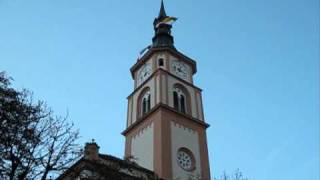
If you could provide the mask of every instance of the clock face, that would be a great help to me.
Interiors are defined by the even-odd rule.
[[[187,171],[191,171],[194,170],[195,165],[194,164],[194,158],[190,150],[189,150],[185,148],[180,148],[177,153],[177,162],[181,168]]]
[[[188,78],[188,67],[182,62],[176,61],[178,60],[174,60],[173,62],[172,60],[172,65],[173,73],[179,77],[185,80],[189,79]]]
[[[150,64],[145,64],[140,70],[138,74],[138,78],[137,82],[139,86],[142,82],[144,82],[151,74],[151,69],[152,71],[151,66]]]

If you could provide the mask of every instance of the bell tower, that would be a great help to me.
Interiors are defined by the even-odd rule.
[[[172,24],[167,20],[174,19],[166,15],[165,9],[162,1],[159,15],[155,19],[153,24],[155,33],[152,39],[152,44],[148,50],[130,69],[132,77],[134,80],[134,90],[128,97],[128,105],[126,129],[121,133],[126,137],[125,148],[125,157],[132,157],[141,166],[149,169],[155,172],[161,178],[167,180],[192,178],[197,179],[210,180],[209,158],[208,155],[206,130],[209,126],[205,121],[204,117],[201,92],[203,91],[193,83],[193,76],[197,71],[196,61],[179,52],[174,46],[174,39],[171,33]]]

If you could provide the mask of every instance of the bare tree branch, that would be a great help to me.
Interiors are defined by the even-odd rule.
[[[17,179],[21,180],[28,179],[40,179],[44,180],[48,177],[58,173],[65,169],[79,157],[80,148],[76,141],[79,136],[78,130],[74,130],[74,125],[68,122],[67,117],[54,116],[52,110],[48,108],[45,102],[42,101],[34,102],[33,94],[26,90],[18,91],[10,87],[12,78],[6,76],[5,72],[0,72],[0,160],[0,179]]]

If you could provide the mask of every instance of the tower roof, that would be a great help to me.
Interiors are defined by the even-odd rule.
[[[171,18],[170,17],[166,15],[166,13],[163,0],[161,0],[161,4],[159,14],[157,18],[156,17],[153,23],[155,32],[155,34],[152,40],[153,41],[152,46],[153,47],[170,47],[174,48],[174,40],[172,34],[171,36],[171,31],[172,25],[168,23],[166,23],[163,21],[167,18]]]

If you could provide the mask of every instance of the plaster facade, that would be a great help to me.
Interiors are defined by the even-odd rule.
[[[131,144],[131,154],[134,158],[136,163],[141,166],[150,170],[153,170],[153,160],[154,154],[153,143],[154,145],[153,139],[154,133],[154,129],[153,122],[146,127],[139,131],[136,135],[132,137]]]
[[[184,126],[180,124],[173,122],[171,122],[171,138],[172,144],[171,148],[172,160],[172,167],[173,179],[187,179],[191,177],[191,176],[195,177],[200,176],[201,172],[201,168],[199,160],[200,160],[199,143],[199,137],[198,132],[190,128]],[[177,159],[177,153],[179,148],[181,148],[182,147],[189,149],[192,152],[195,159],[195,169],[192,171],[186,171],[181,168],[178,164]]]

